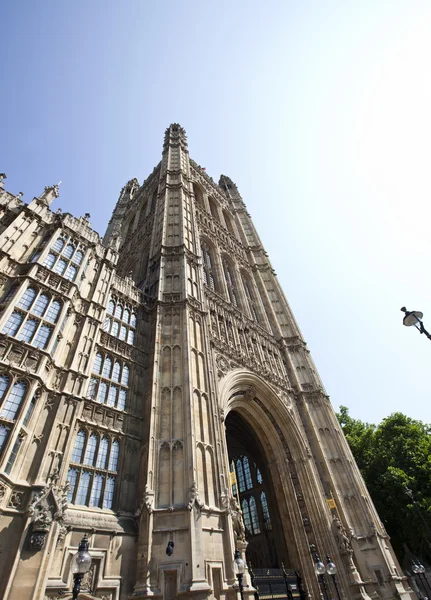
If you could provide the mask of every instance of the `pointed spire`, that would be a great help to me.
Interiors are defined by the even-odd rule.
[[[0,173],[0,189],[3,189],[4,187],[4,179],[8,178],[7,177],[5,173]]]
[[[43,193],[38,197],[39,202],[40,201],[48,207],[50,206],[54,199],[59,197],[59,186],[62,182],[60,180],[59,183],[55,185],[50,186],[46,186]]]
[[[181,144],[183,150],[188,152],[187,136],[185,130],[177,123],[173,123],[166,129],[163,147],[163,152],[166,152],[170,144],[175,145]]]

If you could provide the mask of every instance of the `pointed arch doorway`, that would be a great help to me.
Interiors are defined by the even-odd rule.
[[[225,424],[226,428],[226,439],[231,472],[235,466],[237,484],[233,485],[232,492],[239,499],[242,510],[248,545],[246,555],[247,561],[254,568],[281,568],[283,563],[287,568],[290,564],[289,554],[285,539],[276,493],[271,476],[267,458],[260,440],[250,424],[237,410],[231,410],[227,416]]]

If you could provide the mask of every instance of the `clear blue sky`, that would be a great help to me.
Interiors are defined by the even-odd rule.
[[[102,234],[123,184],[135,175],[142,182],[160,160],[164,130],[172,122],[179,122],[188,132],[190,154],[216,180],[224,172],[238,184],[297,318],[334,406],[346,404],[352,415],[374,423],[396,410],[431,423],[430,376],[431,341],[402,326],[401,305],[422,311],[431,330],[430,236],[431,92],[431,5],[429,1],[365,0],[268,1],[248,0],[207,2],[126,0],[16,1],[2,6],[1,69],[1,111],[2,135],[0,170],[7,172],[7,189],[24,192],[27,203],[47,185],[62,180],[61,195],[55,205],[78,216],[90,211],[94,228]]]

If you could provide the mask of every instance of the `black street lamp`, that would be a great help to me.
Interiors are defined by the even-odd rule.
[[[91,556],[87,549],[89,545],[87,535],[85,534],[81,541],[77,553],[73,557],[71,563],[71,571],[74,577],[74,583],[72,600],[78,600],[78,595],[80,591],[81,582],[85,573],[89,571],[91,566],[92,560]]]
[[[312,546],[312,554],[315,564],[315,570],[319,583],[322,588],[324,597],[325,600],[329,600],[327,584],[325,578],[326,568],[324,564],[321,560],[319,555],[316,550],[314,546]]]
[[[431,589],[427,578],[425,574],[425,567],[418,561],[412,561],[412,570],[414,574],[418,576],[420,582],[421,582],[425,592],[431,592]],[[422,580],[423,577],[423,582]]]
[[[241,600],[244,600],[244,595],[243,576],[245,572],[245,563],[241,556],[240,551],[236,548],[234,556],[234,571],[237,577]]]
[[[419,311],[407,311],[406,307],[402,307],[401,311],[405,313],[403,320],[403,325],[408,327],[415,326],[421,334],[425,334],[427,338],[431,340],[431,334],[426,330],[422,321],[423,313]]]
[[[341,600],[341,597],[336,577],[337,569],[336,565],[332,562],[332,561],[328,554],[326,557],[327,560],[326,571],[332,578],[333,582],[336,592],[338,600]]]

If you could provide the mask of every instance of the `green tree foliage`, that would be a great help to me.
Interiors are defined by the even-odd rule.
[[[347,407],[341,406],[337,416],[377,509],[399,558],[403,557],[405,543],[414,553],[431,563],[431,430],[430,426],[399,413],[395,413],[384,419],[377,427],[350,417]],[[413,499],[406,494],[406,487],[412,491]]]

